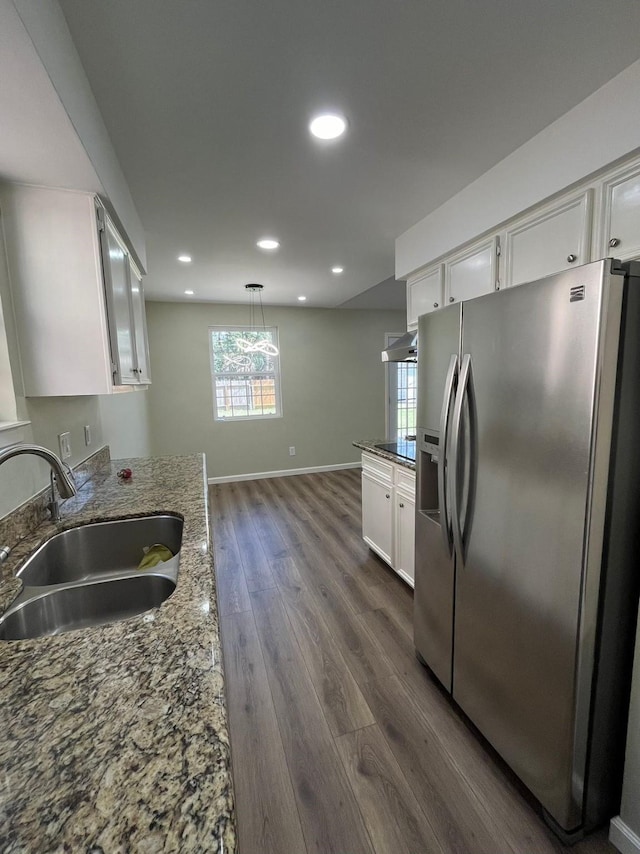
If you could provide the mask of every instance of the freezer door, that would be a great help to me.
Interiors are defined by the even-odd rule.
[[[414,645],[421,660],[426,663],[447,691],[451,692],[452,683],[454,572],[454,557],[443,546],[440,512],[418,511],[416,517],[416,545],[414,611]]]
[[[464,406],[457,398],[453,416],[462,419],[457,460],[457,510],[461,519],[457,549],[453,697],[563,829],[569,830],[581,824],[581,781],[585,770],[575,765],[577,671],[580,654],[580,615],[586,533],[585,518],[589,515],[590,479],[598,350],[605,261],[465,303],[459,396],[467,385]],[[469,476],[476,478],[469,490]]]
[[[441,413],[446,379],[452,354],[458,355],[460,346],[462,304],[460,303],[419,317],[418,334],[418,379],[417,424],[427,432],[434,436],[439,435]]]
[[[415,530],[416,544],[414,606],[414,639],[416,651],[450,693],[452,673],[455,562],[453,554],[446,491],[448,445],[442,433],[448,431],[447,426],[453,406],[460,343],[462,306],[459,304],[419,317],[418,353],[417,490]]]

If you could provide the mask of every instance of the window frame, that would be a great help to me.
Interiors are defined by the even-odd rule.
[[[400,437],[397,422],[397,413],[398,409],[397,404],[398,389],[397,376],[397,367],[399,363],[393,362],[386,363],[385,378],[385,423],[386,437],[391,441],[396,441],[404,436]],[[389,347],[397,340],[407,333],[385,333],[385,347]],[[408,428],[402,432],[406,435],[410,435],[412,431]],[[396,370],[396,376],[392,376],[392,370]],[[395,429],[393,429],[393,423],[395,420]],[[413,433],[416,429],[415,425]]]
[[[243,422],[257,420],[269,420],[283,417],[281,381],[281,369],[280,354],[270,357],[274,360],[275,370],[271,371],[231,372],[216,372],[214,368],[214,351],[213,332],[244,332],[248,331],[259,332],[270,332],[272,336],[272,341],[279,350],[279,341],[278,326],[259,328],[238,324],[217,324],[208,327],[210,371],[211,379],[213,416],[216,423],[235,422]],[[222,377],[229,378],[248,376],[257,376],[274,379],[276,412],[271,414],[239,415],[225,417],[218,415],[217,400],[217,379]]]

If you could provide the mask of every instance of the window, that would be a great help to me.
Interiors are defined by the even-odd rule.
[[[258,330],[246,327],[210,327],[211,365],[213,385],[214,420],[239,420],[280,417],[282,413],[281,403],[279,355],[272,353],[278,346],[277,327],[271,327]]]
[[[388,363],[388,371],[387,386],[388,390],[387,401],[387,436],[393,441],[402,440],[408,435],[415,435],[416,431],[417,375],[417,364],[413,362],[398,362],[396,363]],[[388,334],[387,339],[387,347],[401,336]]]

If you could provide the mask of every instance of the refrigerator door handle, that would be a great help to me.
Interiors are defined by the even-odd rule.
[[[445,388],[440,423],[440,447],[438,457],[438,493],[440,508],[441,531],[447,555],[451,556],[453,548],[453,542],[451,516],[447,491],[447,471],[448,461],[447,457],[448,437],[451,409],[451,405],[458,365],[458,357],[454,354],[451,358],[445,382]]]
[[[460,520],[459,471],[459,456],[463,410],[468,391],[471,366],[471,356],[467,353],[462,360],[457,392],[454,406],[451,445],[452,460],[449,469],[449,480],[450,508],[454,548],[460,565],[464,565],[464,554],[462,528]]]

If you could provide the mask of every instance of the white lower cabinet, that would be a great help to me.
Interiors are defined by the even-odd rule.
[[[415,474],[403,469],[397,472],[397,484],[394,489],[394,505],[395,559],[392,565],[395,570],[410,586],[414,587],[415,541]]]
[[[413,588],[414,582],[414,546],[415,473],[402,466],[367,453],[362,453],[362,518],[363,540],[380,556]]]
[[[363,537],[370,547],[380,555],[387,563],[392,563],[393,530],[391,496],[392,487],[385,484],[370,476],[363,471],[362,478],[362,513]]]

